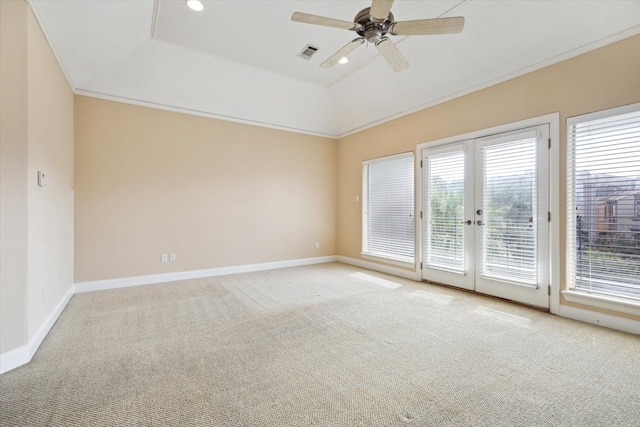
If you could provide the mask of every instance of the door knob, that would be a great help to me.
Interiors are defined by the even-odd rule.
[[[477,220],[476,223],[478,226],[482,226],[483,224],[484,223],[480,220]]]
[[[479,208],[476,212],[477,215],[482,215],[482,210],[480,209]]]

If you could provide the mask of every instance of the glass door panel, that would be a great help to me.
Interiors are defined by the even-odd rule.
[[[483,222],[481,243],[482,258],[480,265],[480,275],[484,277],[518,282],[535,286],[537,278],[536,250],[537,242],[536,236],[537,218],[534,222],[536,207],[536,137],[480,148],[483,176],[482,200]]]
[[[465,176],[469,176],[466,157],[467,147],[464,143],[444,148],[445,149],[427,150],[423,153],[423,165],[426,175],[426,191],[425,196],[426,208],[423,213],[424,247],[423,267],[424,273],[433,281],[453,284],[469,289],[473,288],[473,277],[469,275],[470,259],[470,251],[469,244],[473,239],[472,217],[469,212],[467,200],[468,185],[465,184]]]
[[[537,306],[548,307],[548,248],[548,177],[548,151],[546,142],[548,138],[548,126],[541,126],[536,128],[477,140],[475,153],[476,171],[475,205],[478,209],[476,213],[476,246],[475,250],[477,261],[475,284],[476,291]]]

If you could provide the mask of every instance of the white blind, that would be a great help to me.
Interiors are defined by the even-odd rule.
[[[570,288],[640,299],[640,104],[629,106],[568,119],[568,214],[568,275]]]
[[[464,151],[460,150],[439,154],[435,154],[427,157],[426,169],[428,176],[428,199],[425,247],[425,262],[429,266],[463,272],[465,268],[464,229],[464,176],[465,172],[464,168],[465,156]]]
[[[366,254],[409,262],[414,262],[415,243],[414,230],[414,162],[413,153],[397,155],[363,163],[363,245],[362,252]]]
[[[482,216],[484,224],[482,228],[482,257],[481,274],[486,277],[490,277],[533,285],[537,284],[537,196],[536,159],[537,135],[535,132],[526,137],[520,137],[508,142],[489,145],[481,149],[481,157],[483,174]]]

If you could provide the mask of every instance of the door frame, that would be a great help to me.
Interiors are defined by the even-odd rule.
[[[549,309],[551,313],[557,314],[560,306],[560,203],[560,184],[559,156],[560,150],[560,113],[554,113],[523,120],[454,136],[426,142],[416,145],[415,160],[422,159],[422,150],[427,149],[432,149],[437,147],[514,131],[524,128],[542,125],[548,125],[550,142],[549,157],[549,198],[548,203],[550,215],[548,246],[549,295]],[[424,237],[424,232],[421,218],[424,200],[424,169],[420,163],[415,183],[416,223],[416,266],[421,280],[427,280],[422,274],[421,263],[423,259]]]

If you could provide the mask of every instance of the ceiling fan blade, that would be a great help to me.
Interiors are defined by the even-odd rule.
[[[461,32],[464,26],[465,21],[464,17],[451,17],[449,18],[442,18],[395,22],[390,25],[388,32],[393,35],[421,35],[444,34],[453,34]]]
[[[298,12],[294,12],[291,18],[292,21],[316,25],[339,28],[343,29],[352,30],[356,30],[361,28],[361,25],[356,23],[315,15]]]
[[[370,11],[371,20],[377,23],[381,23],[385,21],[389,15],[392,6],[395,0],[372,0],[372,5]]]
[[[382,55],[394,71],[397,72],[401,71],[407,68],[410,65],[406,59],[393,43],[387,37],[383,37],[380,41],[376,43],[376,46]]]
[[[346,45],[329,58],[323,62],[320,66],[325,68],[329,68],[334,66],[341,58],[346,57],[358,47],[364,43],[364,38],[360,37],[353,40]]]

